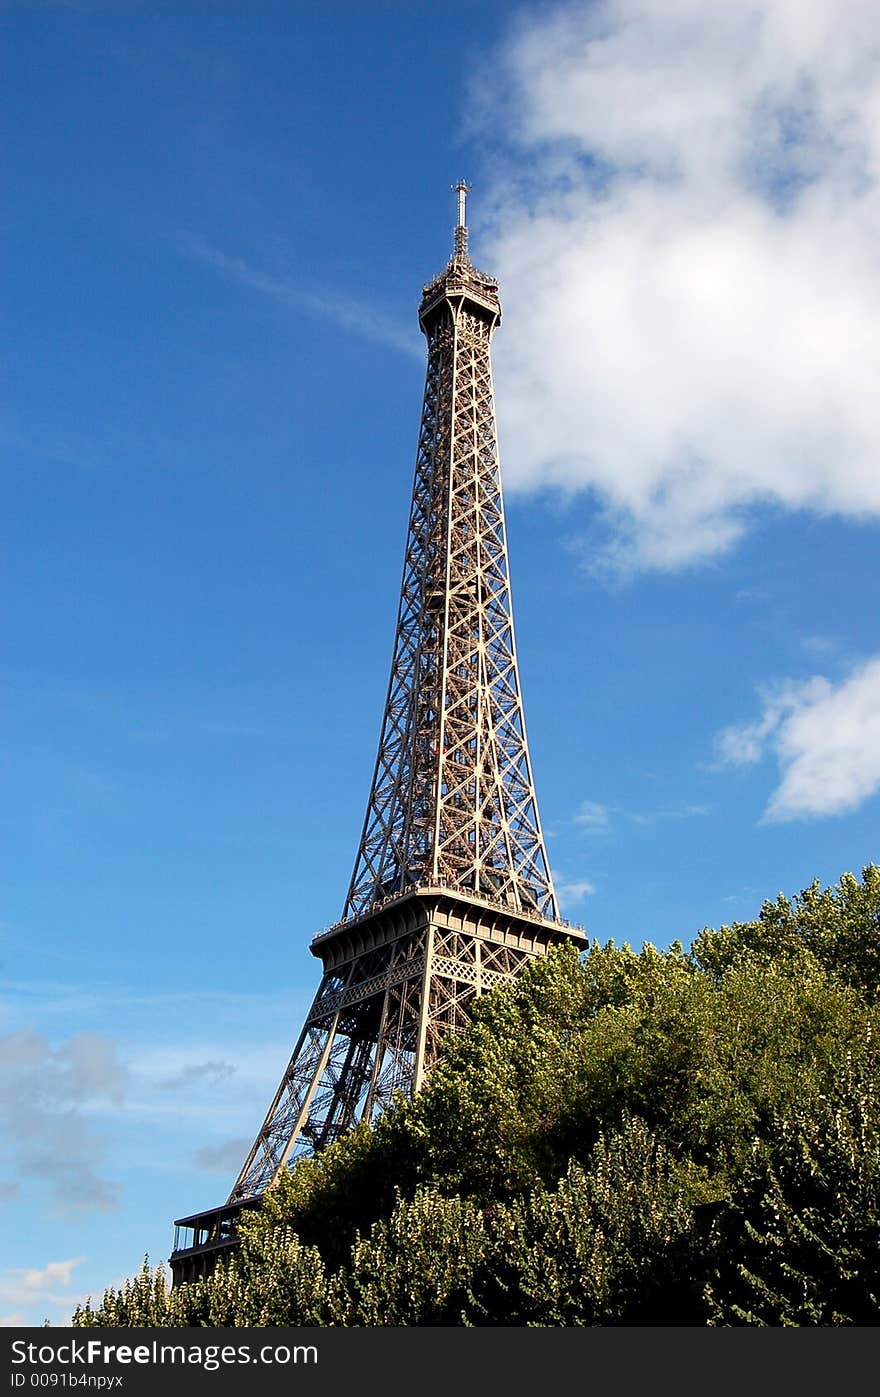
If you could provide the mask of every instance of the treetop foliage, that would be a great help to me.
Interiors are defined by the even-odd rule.
[[[149,1270],[74,1316],[75,1324],[345,1324],[859,1324],[880,1322],[880,868],[871,864],[859,880],[846,873],[836,887],[765,902],[757,921],[701,931],[690,950],[592,944],[582,956],[563,946],[476,1002],[469,1032],[450,1041],[422,1091],[293,1169],[240,1224],[241,1246],[211,1277],[168,1291],[162,1272]]]

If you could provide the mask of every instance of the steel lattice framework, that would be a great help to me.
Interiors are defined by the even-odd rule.
[[[343,915],[361,915],[390,895],[427,880],[484,894],[517,911],[536,911],[555,919],[557,908],[541,832],[527,746],[515,651],[489,344],[501,317],[496,281],[474,269],[466,253],[466,227],[457,229],[456,251],[446,270],[424,289],[419,320],[428,342],[427,374],[393,660],[380,742],[364,828]]]
[[[361,1119],[371,1119],[399,1090],[417,1090],[447,1034],[466,1028],[473,998],[563,940],[584,943],[584,933],[560,920],[542,835],[528,751],[516,659],[489,344],[501,318],[497,282],[475,268],[468,257],[464,182],[458,182],[459,216],[452,259],[424,289],[418,317],[427,341],[427,372],[393,657],[378,751],[363,830],[341,921],[314,939],[311,950],[323,961],[323,977],[285,1073],[225,1208],[182,1221],[215,1247],[234,1210],[259,1195],[300,1155],[322,1149]]]

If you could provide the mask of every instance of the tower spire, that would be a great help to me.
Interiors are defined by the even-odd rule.
[[[179,1220],[195,1237],[171,1256],[176,1279],[200,1273],[232,1239],[238,1211],[255,1203],[299,1156],[321,1150],[359,1121],[369,1121],[400,1091],[418,1090],[448,1034],[465,1030],[474,999],[559,943],[585,944],[584,932],[561,921],[542,835],[527,743],[515,647],[489,345],[502,317],[497,282],[471,265],[466,250],[465,201],[469,186],[460,180],[454,257],[423,289],[418,318],[428,346],[425,388],[389,683],[364,823],[341,920],[312,940],[311,951],[323,964],[322,980],[277,1091],[225,1207]]]
[[[466,261],[468,257],[467,245],[468,239],[468,231],[466,223],[466,198],[472,187],[461,178],[455,185],[451,186],[453,192],[457,192],[458,200],[458,216],[457,225],[455,230],[454,257]]]

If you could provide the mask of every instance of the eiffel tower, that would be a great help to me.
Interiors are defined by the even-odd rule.
[[[501,318],[497,281],[470,263],[465,212],[468,186],[460,180],[453,253],[445,268],[423,288],[418,320],[427,342],[426,380],[391,671],[371,789],[355,865],[340,921],[314,938],[310,948],[324,968],[318,990],[261,1128],[224,1207],[178,1220],[171,1265],[176,1282],[207,1270],[216,1254],[234,1244],[235,1220],[302,1155],[322,1150],[360,1121],[373,1119],[398,1091],[417,1092],[447,1036],[467,1027],[472,1000],[560,942],[585,943],[584,933],[560,919],[539,819],[527,744],[515,649],[489,344]]]

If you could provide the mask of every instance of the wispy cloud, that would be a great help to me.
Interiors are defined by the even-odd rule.
[[[643,826],[650,826],[666,821],[681,820],[704,817],[711,814],[711,806],[703,803],[686,803],[645,811],[629,811],[617,806],[609,806],[592,801],[584,801],[573,818],[574,825],[583,832],[590,835],[610,833],[612,826],[612,816],[616,821]]]
[[[587,897],[594,894],[596,890],[594,884],[586,878],[571,878],[555,870],[553,876],[555,888],[560,905],[564,912],[580,904]]]
[[[782,776],[764,812],[765,821],[782,821],[838,815],[856,809],[880,791],[880,656],[861,665],[836,686],[820,675],[803,682],[786,681],[764,690],[762,716],[750,723],[725,729],[717,738],[717,751],[723,763],[730,765],[753,765],[769,752],[775,756]]]
[[[232,1077],[237,1069],[233,1064],[220,1060],[211,1060],[204,1062],[187,1064],[172,1076],[164,1079],[158,1084],[162,1090],[171,1090],[186,1089],[197,1084],[215,1085]]]
[[[61,1261],[51,1261],[43,1268],[10,1268],[0,1272],[0,1304],[16,1306],[15,1310],[0,1317],[0,1327],[15,1327],[28,1323],[25,1312],[29,1309],[50,1307],[63,1310],[69,1314],[80,1298],[69,1291],[73,1271],[82,1264],[84,1258],[78,1257]]]
[[[651,826],[668,821],[675,821],[706,817],[711,814],[711,806],[701,803],[686,803],[679,806],[671,806],[650,811],[632,813],[628,818],[638,825]]]
[[[34,458],[85,471],[118,471],[120,460],[139,468],[174,470],[188,460],[189,452],[185,443],[158,431],[153,423],[148,424],[99,420],[93,430],[85,431],[76,426],[54,427],[35,416],[29,421],[6,418],[0,422],[0,442],[6,463],[12,463],[18,456],[23,457],[30,468]]]
[[[424,358],[424,351],[417,334],[388,317],[377,307],[362,299],[306,284],[301,277],[273,274],[253,266],[243,258],[222,251],[198,235],[181,231],[177,236],[178,245],[185,253],[212,268],[228,279],[248,287],[285,307],[318,319],[333,321],[341,328],[365,339],[409,356]]]
[[[610,812],[607,806],[593,800],[585,800],[581,805],[578,812],[574,818],[574,823],[587,832],[604,832],[608,829]]]
[[[210,1172],[236,1173],[241,1167],[253,1142],[250,1138],[241,1137],[216,1144],[203,1146],[194,1151],[193,1158],[196,1167]]]
[[[814,634],[803,637],[800,643],[804,653],[816,659],[827,660],[840,654],[841,648],[841,641],[839,637],[820,634]]]
[[[605,522],[595,565],[615,569],[684,567],[729,549],[748,527],[751,510],[766,503],[859,519],[880,519],[880,400],[874,380],[880,356],[880,276],[876,232],[880,214],[880,24],[876,7],[858,0],[757,0],[725,6],[698,0],[583,0],[528,11],[501,57],[501,80],[481,102],[479,120],[501,146],[486,261],[500,277],[513,335],[499,337],[495,368],[505,415],[505,479],[510,488],[593,492]]]
[[[7,997],[7,1016],[16,1010],[20,1019],[45,1021],[71,1018],[94,1022],[109,1014],[116,1016],[123,1014],[129,1024],[162,1021],[170,1022],[179,1016],[192,1015],[192,1020],[222,1022],[228,1034],[243,1029],[251,1033],[255,1020],[264,1024],[287,1022],[296,1002],[296,987],[281,985],[266,993],[208,990],[141,991],[128,985],[96,982],[86,985],[60,980],[20,980],[0,978],[0,989]],[[181,1059],[181,1046],[157,1048],[151,1044],[152,1056],[157,1065],[157,1075],[170,1078],[192,1061],[193,1048],[189,1048]],[[198,1060],[208,1060],[203,1054]]]
[[[56,1048],[30,1028],[0,1038],[0,1120],[6,1140],[0,1155],[7,1170],[48,1185],[52,1198],[64,1212],[111,1209],[118,1203],[119,1187],[96,1172],[103,1160],[106,1142],[91,1129],[86,1112],[96,1103],[121,1104],[129,1073],[118,1057],[115,1045],[101,1034],[86,1032],[76,1034]]]

